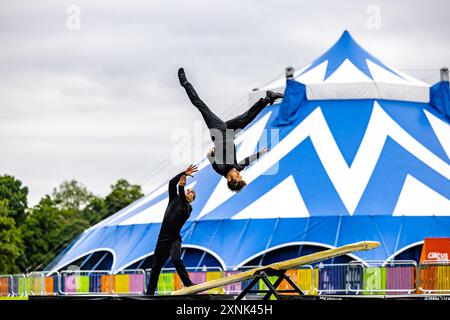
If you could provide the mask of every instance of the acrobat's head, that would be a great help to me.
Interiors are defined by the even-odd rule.
[[[228,173],[226,177],[227,179],[227,184],[229,189],[234,192],[238,192],[242,190],[247,184],[246,183],[243,179],[239,171],[234,168],[228,172]]]
[[[191,203],[195,200],[196,194],[194,190],[192,189],[188,189],[185,191],[185,195],[188,202]]]

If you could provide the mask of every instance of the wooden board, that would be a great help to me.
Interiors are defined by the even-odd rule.
[[[171,295],[179,295],[196,294],[211,289],[222,287],[231,284],[244,281],[253,278],[253,276],[256,272],[268,269],[281,270],[293,269],[300,266],[317,262],[354,252],[369,250],[378,247],[381,243],[372,241],[363,241],[328,250],[323,251],[300,257],[259,267],[237,274],[232,275],[193,286],[172,292]]]

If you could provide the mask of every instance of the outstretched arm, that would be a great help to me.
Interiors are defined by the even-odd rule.
[[[180,173],[176,176],[170,180],[169,185],[168,191],[169,193],[169,202],[171,201],[178,196],[177,189],[177,185],[182,177],[185,176],[191,176],[192,177],[194,173],[198,171],[198,167],[195,165],[190,165],[185,171]],[[184,177],[184,182],[186,179],[186,177]],[[182,193],[184,197],[184,190]]]
[[[178,191],[179,197],[182,201],[186,203],[188,202],[186,198],[185,193],[184,187],[186,183],[186,175],[182,175],[178,183]]]
[[[173,199],[177,197],[177,187],[176,187],[180,179],[185,173],[183,172],[181,172],[169,181],[168,194],[169,192],[169,202],[173,200]]]
[[[252,155],[244,159],[237,164],[240,166],[241,170],[248,166],[252,163],[258,159],[264,154],[268,152],[270,150],[266,147],[264,147],[264,148],[255,154]]]

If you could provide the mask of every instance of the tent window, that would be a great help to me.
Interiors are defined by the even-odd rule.
[[[418,244],[418,245],[408,248],[408,249],[401,252],[394,257],[394,260],[413,260],[417,262],[418,263],[420,259],[421,252],[423,247],[423,244]]]
[[[78,266],[80,270],[110,270],[113,262],[113,258],[112,254],[108,251],[98,251],[84,256],[77,260],[65,266],[62,270],[66,269],[70,266]]]
[[[213,267],[217,267],[222,268],[220,262],[213,256],[205,251],[199,249],[189,248],[182,248],[182,255],[183,261],[186,267],[191,268]],[[134,263],[125,269],[147,269],[151,268],[153,256],[148,256]],[[164,264],[163,268],[174,268],[174,267],[170,258]]]
[[[258,256],[244,265],[247,266],[258,266],[265,265],[286,260],[322,251],[328,249],[323,247],[318,246],[306,245],[291,245],[293,246],[288,246],[269,251]],[[335,258],[324,261],[321,262],[325,264],[334,263],[347,263],[353,260],[355,260],[348,256],[341,256]]]

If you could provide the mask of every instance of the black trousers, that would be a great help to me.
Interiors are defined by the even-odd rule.
[[[232,119],[225,122],[212,112],[206,104],[201,100],[193,87],[189,82],[184,87],[186,91],[188,96],[192,103],[200,112],[206,124],[209,129],[223,130],[230,129],[236,130],[245,128],[248,124],[252,122],[256,117],[269,103],[269,99],[265,99],[261,98],[247,111],[240,115]]]
[[[157,243],[155,251],[153,258],[149,284],[148,284],[147,288],[147,295],[154,295],[156,289],[159,276],[162,268],[168,257],[170,256],[178,274],[182,281],[185,286],[190,286],[193,284],[189,277],[188,273],[181,258],[181,240],[171,238],[159,237]]]

